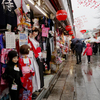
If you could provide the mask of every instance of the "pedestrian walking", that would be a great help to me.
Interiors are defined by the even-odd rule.
[[[84,57],[85,53],[86,53],[88,60],[89,65],[90,63],[90,58],[92,55],[92,49],[89,43],[88,43],[86,48],[83,54]]]
[[[81,62],[81,54],[83,50],[83,48],[82,43],[78,40],[77,40],[75,45],[76,57],[77,63],[76,64],[82,63]]]

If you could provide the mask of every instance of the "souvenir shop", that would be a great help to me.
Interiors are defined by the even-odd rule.
[[[59,65],[65,60],[67,59],[68,49],[69,41],[61,28],[58,28],[57,23],[59,23],[54,20],[50,19],[47,15],[43,16],[35,17],[33,12],[30,6],[25,4],[24,0],[21,0],[21,2],[18,2],[18,0],[0,0],[0,100],[9,100],[9,96],[10,94],[11,98],[17,98],[15,99],[13,100],[19,100],[17,99],[18,95],[19,95],[20,99],[25,98],[25,99],[30,98],[30,100],[35,99],[40,93],[47,85],[46,80],[49,75],[55,75],[59,69]],[[17,78],[16,75],[20,75]],[[17,61],[13,61],[13,59],[15,60]],[[8,83],[9,81],[10,79],[10,83]],[[18,84],[16,83],[19,82]],[[16,92],[14,91],[17,90]]]

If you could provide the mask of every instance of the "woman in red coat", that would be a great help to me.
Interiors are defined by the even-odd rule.
[[[90,63],[90,58],[92,55],[92,48],[91,48],[89,43],[88,43],[86,48],[83,54],[84,57],[85,53],[86,53],[88,59],[88,63]]]
[[[24,87],[28,90],[26,91],[23,89],[20,90],[20,100],[32,100],[32,88],[33,90],[32,81],[32,75],[33,77],[35,73],[34,72],[31,66],[31,61],[28,57],[27,54],[28,56],[29,52],[30,49],[28,45],[22,45],[20,48],[21,57],[19,58],[19,62],[20,68],[22,71],[23,76],[21,80],[23,81],[23,87]]]

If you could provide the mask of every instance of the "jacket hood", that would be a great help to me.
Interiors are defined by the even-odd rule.
[[[90,47],[90,44],[88,42],[87,47]]]

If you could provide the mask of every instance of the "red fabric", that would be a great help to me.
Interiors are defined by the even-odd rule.
[[[39,55],[40,54],[37,54],[41,52],[41,48],[39,46],[36,50],[32,42],[28,39],[28,42],[31,46],[30,51],[31,49],[34,53],[36,59]]]
[[[85,55],[85,52],[87,56],[92,56],[92,48],[91,48],[89,43],[88,42],[87,47],[84,52],[83,55]]]
[[[32,100],[32,88],[33,90],[32,81],[32,77],[31,72],[27,73],[23,73],[22,81],[23,79],[24,83],[23,81],[23,88],[24,86],[27,90],[26,92],[24,89],[20,89],[20,95],[19,99],[22,100]],[[31,64],[31,60],[29,58],[29,64],[25,64],[23,60],[24,59],[20,57],[19,60],[20,69],[22,70],[22,72],[24,71],[22,69],[25,68],[25,67],[30,65]]]

